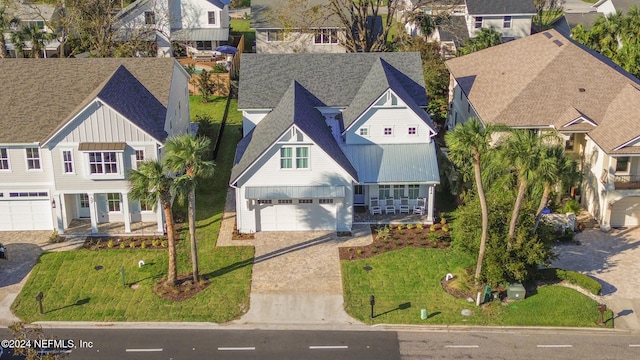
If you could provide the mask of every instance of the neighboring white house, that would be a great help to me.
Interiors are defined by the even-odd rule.
[[[513,127],[543,131],[556,129],[566,140],[566,152],[577,159],[583,175],[581,187],[581,202],[599,222],[603,228],[640,225],[640,81],[603,56],[577,43],[555,30],[549,30],[528,37],[486,49],[445,62],[451,73],[451,109],[448,120],[449,129],[473,116],[477,117],[484,123],[504,124]]]
[[[154,42],[157,47],[157,53],[159,57],[172,56],[175,45],[185,46],[188,54],[195,56],[209,55],[213,56],[218,45],[229,40],[229,0],[138,0],[119,12],[116,16],[120,36],[126,39],[138,38]]]
[[[9,18],[18,18],[19,24],[8,29],[0,36],[4,36],[6,44],[6,55],[10,57],[17,57],[16,47],[11,41],[11,33],[19,29],[24,26],[35,24],[43,32],[52,33],[53,31],[50,27],[51,22],[55,20],[58,15],[58,8],[54,6],[46,4],[41,4],[25,3],[19,2],[5,8]],[[51,57],[58,57],[58,51],[61,43],[55,39],[46,43],[42,56],[46,58]],[[31,50],[31,43],[26,41],[23,48],[23,53],[28,54]]]
[[[67,59],[6,59],[0,62],[0,84],[11,84],[10,91],[0,92],[0,108],[4,110],[0,120],[0,202],[0,230],[57,230],[63,234],[73,219],[90,219],[92,232],[98,232],[97,223],[123,222],[126,233],[130,231],[132,222],[157,222],[158,232],[163,230],[162,210],[154,212],[152,204],[142,204],[129,198],[128,171],[136,167],[139,161],[159,158],[166,137],[190,132],[188,88],[189,74],[173,59],[157,59],[105,58]]]
[[[623,12],[621,13],[626,14],[630,7],[634,5],[640,6],[640,2],[637,0],[599,0],[593,4],[592,7],[595,8],[598,13],[602,13],[606,16],[614,14],[618,11]]]
[[[532,19],[536,12],[533,0],[465,0],[467,25],[470,37],[475,37],[477,31],[481,28],[492,28],[501,33],[504,41],[521,38],[531,34]]]
[[[250,27],[256,31],[255,53],[296,53],[300,52],[315,53],[345,53],[345,49],[341,44],[344,38],[344,27],[335,16],[325,18],[322,14],[326,13],[327,0],[312,0],[299,4],[307,6],[306,8],[296,9],[287,8],[288,0],[251,0],[251,12]],[[303,23],[304,29],[298,26]]]
[[[406,197],[412,206],[420,199],[427,199],[423,222],[432,222],[434,215],[434,191],[439,179],[433,123],[424,109],[427,104],[421,61],[418,53],[350,53],[346,54],[252,54],[243,56],[239,90],[239,109],[243,111],[243,138],[238,145],[229,185],[235,188],[237,227],[240,232],[319,229],[345,231],[351,230],[354,206],[370,206],[372,198],[391,200],[396,208]]]

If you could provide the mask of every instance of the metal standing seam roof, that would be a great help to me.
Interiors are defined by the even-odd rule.
[[[171,32],[171,39],[174,40],[207,41],[227,41],[229,37],[229,28],[183,28],[185,29],[173,30]]]
[[[524,14],[536,15],[536,11],[533,0],[466,0],[467,12],[471,15],[495,15]]]
[[[394,144],[372,145],[348,145],[343,148],[345,152],[358,171],[359,183],[386,183],[390,184],[399,183],[422,183],[439,184],[440,182],[435,142],[423,144]]]
[[[313,198],[345,198],[345,186],[262,186],[260,187],[246,187],[245,192],[245,199],[270,199]]]

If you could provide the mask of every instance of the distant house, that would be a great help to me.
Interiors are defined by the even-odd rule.
[[[450,97],[451,109],[448,120],[449,129],[471,117],[478,117],[484,124],[504,124],[511,127],[539,131],[557,131],[565,140],[565,153],[577,159],[583,175],[581,186],[581,202],[599,222],[603,228],[640,225],[640,81],[603,56],[577,43],[555,30],[550,30],[446,61],[452,80]]]
[[[244,233],[260,231],[323,230],[350,231],[354,222],[354,207],[378,208],[379,212],[410,212],[416,206],[423,222],[430,223],[434,217],[435,186],[440,183],[434,136],[437,132],[425,108],[427,104],[421,61],[418,53],[349,53],[345,54],[249,54],[242,57],[238,105],[243,114],[243,139],[238,143],[229,185],[235,188],[237,229]]]
[[[74,219],[89,221],[93,233],[98,232],[99,223],[124,223],[125,233],[130,231],[133,222],[156,222],[158,233],[163,231],[163,211],[153,209],[155,204],[146,204],[130,198],[127,175],[140,161],[157,159],[161,156],[163,144],[168,136],[190,132],[189,105],[187,86],[190,75],[173,59],[98,58],[80,59],[60,59],[6,59],[0,62],[0,84],[10,84],[11,91],[0,91],[0,108],[4,110],[0,120],[0,201],[0,231],[15,230],[57,230],[63,234]]]
[[[597,12],[605,15],[606,16],[616,13],[618,11],[623,12],[621,13],[626,14],[630,7],[634,5],[640,6],[639,0],[599,0],[591,6],[596,9]]]
[[[157,56],[173,56],[175,50],[183,48],[186,50],[186,55],[206,57],[212,57],[215,53],[215,48],[222,43],[229,40],[229,0],[138,0],[123,9],[116,15],[118,34],[122,40],[136,39],[153,43],[157,50]]]
[[[287,0],[251,0],[251,14],[250,27],[256,31],[256,53],[295,53],[299,52],[316,53],[345,53],[345,49],[341,44],[344,40],[344,27],[339,20],[334,16],[325,17],[327,0],[313,0],[303,3],[308,8],[300,9],[286,9]]]
[[[44,4],[22,3],[11,4],[13,5],[5,8],[10,18],[14,17],[19,20],[19,24],[4,32],[0,36],[4,36],[6,44],[6,55],[9,57],[17,57],[16,45],[11,42],[11,32],[15,31],[24,26],[35,24],[42,32],[53,33],[54,29],[50,29],[50,25],[59,15],[58,8],[52,5]],[[60,42],[55,39],[46,43],[44,51],[41,55],[45,58],[54,57],[58,57]],[[23,48],[23,52],[26,56],[32,49],[30,41],[26,41]]]
[[[467,10],[465,14],[468,29],[470,37],[474,37],[479,28],[492,28],[501,33],[504,41],[521,38],[530,35],[533,16],[537,14],[532,0],[465,0]]]

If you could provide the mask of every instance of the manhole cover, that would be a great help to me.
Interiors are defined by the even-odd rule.
[[[364,270],[368,271],[372,270],[372,267],[368,265],[367,264],[364,268]]]
[[[97,271],[98,271],[103,269],[104,267],[102,265],[98,265],[93,268]]]

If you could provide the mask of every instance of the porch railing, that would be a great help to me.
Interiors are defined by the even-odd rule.
[[[616,190],[635,189],[640,189],[640,175],[614,175],[614,185]]]

